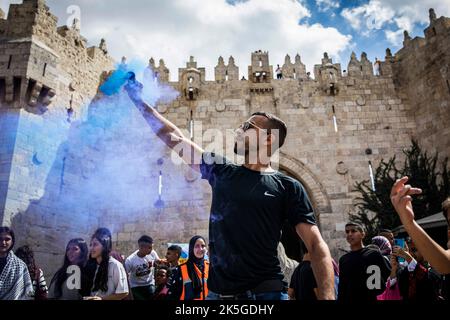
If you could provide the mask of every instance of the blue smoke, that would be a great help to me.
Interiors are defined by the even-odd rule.
[[[170,200],[169,206],[186,196],[180,185],[181,175],[177,179],[169,178],[167,173],[177,174],[177,170],[182,174],[182,168],[175,170],[170,160],[158,165],[158,159],[170,157],[165,146],[155,135],[146,121],[129,98],[123,87],[128,80],[127,76],[129,72],[135,72],[137,80],[144,84],[143,97],[146,102],[153,105],[160,102],[168,103],[178,96],[178,92],[169,85],[160,83],[143,63],[135,60],[126,65],[118,65],[116,69],[100,89],[102,93],[88,105],[75,110],[77,120],[68,123],[66,109],[54,106],[43,116],[26,113],[18,114],[0,113],[0,125],[2,136],[11,135],[10,152],[19,149],[21,153],[11,170],[16,180],[8,185],[17,199],[24,203],[30,202],[29,207],[20,209],[25,219],[35,218],[26,223],[33,225],[38,219],[44,228],[55,227],[65,231],[61,238],[75,237],[92,232],[100,224],[109,228],[114,232],[122,229],[126,221],[135,222],[153,210],[158,197],[159,171],[163,172],[163,185],[162,200]],[[49,243],[48,246],[65,247],[66,238],[60,243]],[[27,177],[23,176],[23,172],[27,172]],[[34,197],[29,197],[32,191]]]
[[[128,78],[128,72],[127,72],[123,70],[116,70],[100,88],[101,91],[106,95],[110,96],[119,93],[119,92],[123,85],[127,82]]]
[[[130,79],[131,73],[137,81],[144,84],[142,95],[143,99],[152,106],[158,102],[163,103],[169,103],[177,98],[179,94],[173,88],[168,85],[160,83],[152,70],[144,66],[143,62],[133,60],[129,63],[122,63],[117,65],[115,70],[105,83],[100,86],[100,91],[107,96],[112,96],[120,93],[120,92],[124,86]]]
[[[127,82],[130,78],[130,72],[134,73],[135,75],[139,74],[143,74],[145,67],[140,61],[134,60],[129,63],[123,63],[116,65],[116,70],[112,74],[100,87],[100,91],[104,93],[105,95],[110,96],[115,95],[113,94],[118,94],[121,89]]]

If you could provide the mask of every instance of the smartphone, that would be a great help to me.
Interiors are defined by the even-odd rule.
[[[406,245],[405,247],[405,240],[400,238],[396,239],[394,239],[394,245],[397,246],[402,247],[400,248],[405,249]],[[398,262],[402,262],[401,263],[405,262],[405,259],[400,257],[398,257]]]

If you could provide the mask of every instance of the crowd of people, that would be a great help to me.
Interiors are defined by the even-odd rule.
[[[185,263],[180,264],[182,248],[176,245],[169,246],[164,259],[161,259],[153,248],[153,239],[144,234],[137,242],[137,250],[125,258],[113,249],[111,232],[105,228],[99,228],[92,236],[89,244],[82,238],[70,240],[66,247],[63,262],[51,280],[48,287],[43,271],[36,263],[32,249],[28,246],[23,246],[14,251],[15,234],[9,227],[0,227],[0,300],[172,300],[214,300],[214,296],[208,293],[209,260],[205,259],[207,252],[207,244],[205,238],[196,235],[190,240],[188,258]],[[379,235],[372,238],[369,246],[364,245],[365,233],[362,226],[350,221],[345,227],[345,236],[351,250],[341,257],[338,265],[333,259],[335,296],[338,301],[349,303],[388,300],[418,301],[429,302],[450,299],[450,277],[437,270],[429,263],[414,239],[409,236],[402,246],[395,242],[395,237],[391,230],[383,229],[379,231]],[[299,263],[286,257],[280,242],[278,254],[282,271],[285,275],[285,290],[291,300],[310,302],[318,300],[318,285],[311,264],[311,258],[306,246],[302,243],[303,260]],[[446,220],[450,221],[450,197],[443,205],[443,210]],[[374,276],[370,282],[372,271]]]
[[[16,240],[14,231],[7,227],[0,227],[0,300],[136,300],[204,300],[208,294],[207,285],[209,263],[205,260],[206,248],[206,240],[202,237],[196,236],[191,239],[189,246],[189,255],[187,260],[184,264],[179,263],[182,251],[181,246],[173,245],[168,247],[165,259],[160,259],[153,247],[153,239],[145,234],[138,241],[138,249],[125,259],[120,253],[112,250],[112,233],[106,228],[98,228],[91,237],[89,245],[81,238],[70,240],[67,245],[62,265],[56,272],[48,287],[42,270],[37,266],[32,249],[28,246],[21,247],[13,251]]]

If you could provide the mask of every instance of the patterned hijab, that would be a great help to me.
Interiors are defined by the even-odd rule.
[[[377,236],[373,238],[372,239],[372,244],[376,245],[380,250],[382,254],[382,255],[386,256],[391,255],[392,251],[392,249],[391,245],[389,241],[386,237],[382,236]]]

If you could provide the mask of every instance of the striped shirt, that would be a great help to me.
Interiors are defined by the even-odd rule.
[[[33,279],[32,280],[33,289],[34,293],[32,297],[34,298],[38,288],[41,288],[39,289],[47,294],[48,293],[48,289],[45,278],[44,277],[43,271],[40,269],[38,270],[39,276],[39,280]]]

